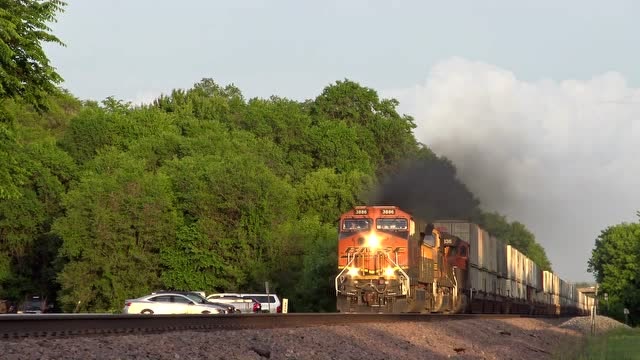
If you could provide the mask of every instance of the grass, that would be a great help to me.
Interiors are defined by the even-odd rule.
[[[598,360],[605,359],[628,360],[640,360],[640,328],[632,329],[616,329],[603,334],[593,336],[589,335],[575,343],[567,344],[555,354],[554,359],[563,360]]]

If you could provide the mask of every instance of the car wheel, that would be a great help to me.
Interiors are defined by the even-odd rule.
[[[146,309],[142,311],[141,314],[150,315],[152,315],[154,312],[153,311],[149,309]]]
[[[206,310],[201,313],[203,314],[210,314],[210,311],[206,311]]]

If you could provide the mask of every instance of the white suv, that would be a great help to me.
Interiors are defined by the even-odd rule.
[[[244,293],[218,293],[214,294],[207,295],[207,300],[211,301],[215,301],[216,298],[221,298],[225,296],[238,296],[244,298],[251,298],[257,300],[261,304],[261,308],[262,312],[273,313],[282,313],[282,306],[281,302],[279,298],[276,294],[272,294]]]

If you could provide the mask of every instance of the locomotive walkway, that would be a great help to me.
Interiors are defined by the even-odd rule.
[[[16,339],[30,337],[64,337],[79,336],[156,333],[187,330],[208,331],[307,327],[327,325],[345,325],[370,322],[381,323],[408,321],[446,321],[478,318],[487,319],[501,319],[527,317],[543,317],[512,314],[367,314],[321,313],[292,313],[288,314],[242,314],[220,315],[152,315],[72,314],[16,315],[0,315],[0,339]]]

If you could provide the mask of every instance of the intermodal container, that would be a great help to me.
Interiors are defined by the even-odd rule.
[[[496,239],[497,264],[497,272],[500,277],[508,277],[507,266],[507,245],[499,239]]]

